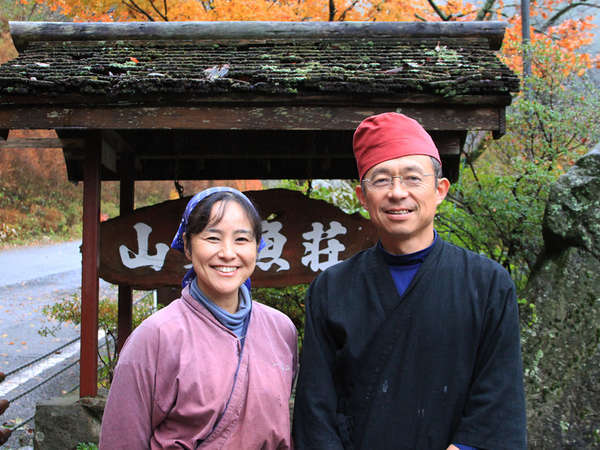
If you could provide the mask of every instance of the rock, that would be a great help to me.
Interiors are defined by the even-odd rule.
[[[544,223],[544,234],[547,253],[532,273],[523,296],[536,308],[524,318],[530,323],[523,328],[523,354],[527,400],[529,448],[546,448],[579,449],[600,447],[600,185],[600,152],[594,150],[582,158],[551,187]]]
[[[45,450],[66,450],[75,449],[78,443],[85,443],[89,442],[98,443],[102,416],[107,394],[103,391],[93,398],[80,398],[78,393],[41,402],[36,405],[35,424],[34,449]]]
[[[551,186],[548,202],[546,208],[544,222],[544,237],[546,246],[552,249],[570,246],[585,248],[600,259],[600,145],[583,157],[565,174],[560,177],[556,183]]]

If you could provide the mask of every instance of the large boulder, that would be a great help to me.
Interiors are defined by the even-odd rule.
[[[535,449],[555,448],[568,449],[600,448],[600,151],[595,150],[583,157],[551,187],[544,220],[544,236],[546,253],[531,276],[523,297],[532,306],[523,318],[528,322],[523,331],[523,352],[527,398],[529,446]]]
[[[34,450],[74,450],[79,443],[98,443],[102,417],[107,395],[104,391],[98,393],[97,397],[89,398],[80,398],[77,392],[66,396],[40,402],[36,405],[35,420]]]

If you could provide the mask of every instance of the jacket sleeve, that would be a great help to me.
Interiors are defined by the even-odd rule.
[[[146,327],[142,323],[129,338],[122,351],[116,368],[104,411],[101,429],[99,449],[104,450],[147,450],[150,446],[150,442],[154,423],[160,422],[160,411],[157,406],[154,397],[154,383],[156,370],[158,347],[158,340],[157,331],[151,327]]]
[[[336,421],[337,397],[334,381],[335,350],[335,343],[328,333],[325,320],[321,311],[324,292],[317,287],[319,278],[310,285],[305,302],[306,310],[304,336],[295,401],[293,428],[294,445],[296,449],[317,449],[321,450],[344,449],[337,431]]]
[[[481,449],[526,449],[526,426],[522,363],[520,345],[520,328],[518,316],[518,308],[514,285],[508,274],[503,269],[496,282],[492,281],[488,297],[489,301],[485,317],[470,389],[464,411],[458,429],[451,442],[465,443]]]

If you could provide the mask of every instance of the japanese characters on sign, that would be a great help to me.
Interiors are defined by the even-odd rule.
[[[350,215],[323,201],[310,199],[299,192],[277,189],[273,190],[246,192],[267,219],[262,221],[263,237],[266,244],[258,256],[257,267],[253,277],[253,286],[283,286],[311,281],[317,273],[333,265],[357,252],[374,244],[375,236],[370,222],[358,214]],[[188,199],[180,199],[137,210],[129,215],[101,223],[101,249],[100,276],[109,282],[125,284],[144,289],[180,284],[182,276],[191,265],[181,253],[170,249],[169,245],[177,228],[179,219]]]

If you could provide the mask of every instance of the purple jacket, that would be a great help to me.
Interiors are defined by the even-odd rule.
[[[180,298],[144,321],[129,337],[121,353],[104,412],[100,440],[100,449],[108,450],[165,449],[291,449],[289,401],[297,365],[297,336],[295,327],[288,317],[273,308],[254,302],[239,369],[236,377],[240,347],[238,338],[189,295],[189,289],[185,287]]]

